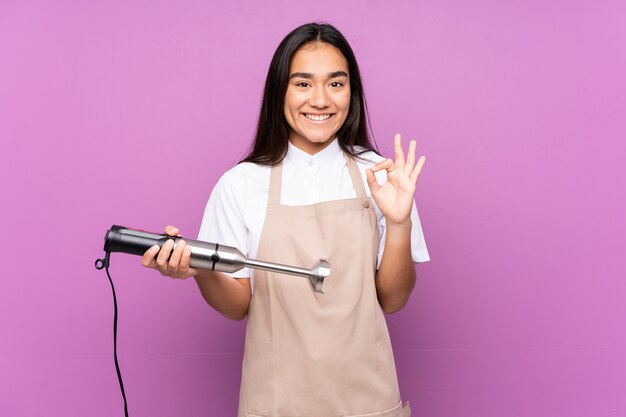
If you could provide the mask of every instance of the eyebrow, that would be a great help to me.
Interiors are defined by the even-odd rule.
[[[289,78],[290,79],[298,77],[308,79],[312,79],[314,74],[302,72],[297,72],[292,74],[291,74]],[[334,78],[342,76],[347,77],[349,77],[347,73],[343,71],[334,71],[336,72],[331,72],[327,74],[329,79],[330,78]]]

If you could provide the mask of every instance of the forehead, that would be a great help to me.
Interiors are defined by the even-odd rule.
[[[290,74],[296,72],[305,72],[314,74],[319,73],[324,74],[342,70],[348,74],[348,65],[347,61],[339,49],[334,46],[327,43],[316,42],[314,43],[308,43],[299,48],[294,55],[290,67]]]

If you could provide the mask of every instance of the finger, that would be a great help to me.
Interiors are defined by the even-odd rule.
[[[405,172],[409,174],[409,176],[414,167],[415,161],[416,140],[411,140],[409,146],[406,165],[405,168]]]
[[[186,245],[183,251],[179,268],[179,273],[185,278],[196,274],[197,273],[194,268],[190,268],[191,247],[190,245]]]
[[[410,176],[410,179],[413,184],[417,183],[418,178],[421,171],[424,165],[426,160],[426,156],[422,156],[418,159],[417,163]]]
[[[171,236],[175,236],[179,235],[180,230],[177,227],[169,225],[165,227],[165,233]]]
[[[393,172],[396,168],[395,164],[394,163],[391,159],[386,159],[378,163],[371,168],[372,171],[375,172],[379,171],[383,169],[387,171],[389,173]]]
[[[174,241],[172,239],[168,239],[163,245],[160,250],[156,260],[157,269],[163,274],[167,273],[168,265],[168,259],[170,255],[173,245]]]
[[[172,276],[177,276],[180,271],[180,261],[185,246],[185,242],[181,239],[175,243],[175,247],[174,248],[171,256],[168,263],[168,273]]]
[[[402,148],[401,140],[401,136],[399,133],[394,135],[394,148],[396,160],[396,166],[400,169],[404,168],[405,162],[404,152]]]
[[[378,183],[375,175],[371,169],[366,169],[366,174],[368,185],[371,191],[372,195],[376,193],[380,187]]]
[[[155,268],[156,265],[155,256],[161,248],[157,245],[154,245],[145,252],[142,258],[141,262],[144,267],[153,268]]]

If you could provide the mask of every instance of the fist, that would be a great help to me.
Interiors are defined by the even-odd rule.
[[[146,251],[142,258],[142,266],[158,270],[164,276],[179,279],[185,279],[197,274],[198,270],[189,266],[191,254],[191,247],[183,240],[168,239],[162,247],[155,245]],[[179,236],[179,229],[173,226],[166,226],[164,230],[167,235],[174,237]]]

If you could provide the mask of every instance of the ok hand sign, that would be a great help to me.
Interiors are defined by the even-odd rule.
[[[403,225],[409,222],[418,177],[426,160],[425,156],[421,156],[415,164],[415,156],[416,142],[411,139],[406,162],[401,142],[401,134],[396,134],[394,138],[394,147],[396,159],[395,163],[390,159],[383,160],[366,171],[367,181],[373,198],[386,219],[387,224],[394,224]],[[378,184],[374,173],[384,169],[387,173],[387,179],[382,185]]]

